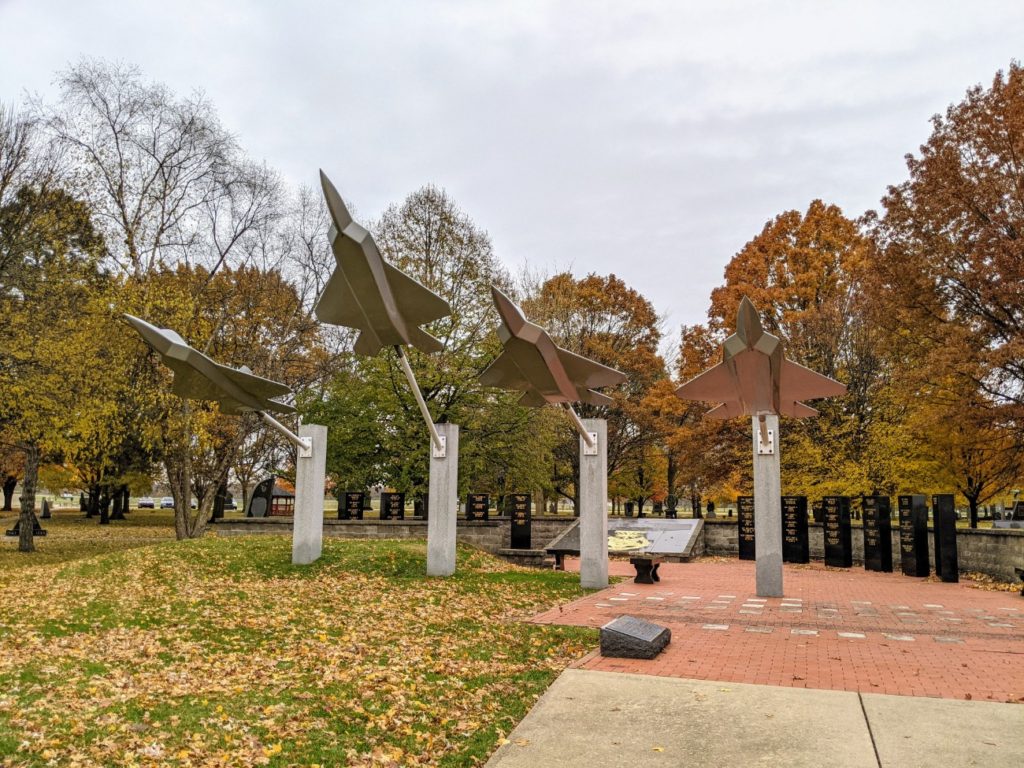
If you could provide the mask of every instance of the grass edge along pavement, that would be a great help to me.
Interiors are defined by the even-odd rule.
[[[0,569],[0,765],[432,765],[480,765],[565,667],[597,643],[592,629],[538,626],[524,621],[543,608],[582,596],[577,575],[519,569],[478,551],[460,546],[457,575],[446,579],[425,578],[425,542],[326,539],[323,559],[310,566],[290,566],[288,537],[206,538],[197,541],[167,542],[79,560]]]

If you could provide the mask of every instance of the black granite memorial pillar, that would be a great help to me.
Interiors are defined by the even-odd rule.
[[[846,496],[827,496],[822,499],[823,506],[825,563],[827,566],[848,568],[852,566],[852,536],[850,520],[850,498]]]
[[[798,563],[809,563],[809,540],[806,496],[782,496],[783,531],[783,562]]]
[[[925,495],[900,495],[898,499],[902,571],[904,575],[916,577],[926,577],[930,574],[927,529],[927,503]]]
[[[532,499],[530,494],[512,494],[507,497],[507,513],[511,519],[510,528],[512,549],[531,549],[531,542]]]
[[[933,533],[935,553],[935,571],[943,582],[958,582],[959,578],[956,533],[956,514],[953,494],[939,494],[933,496]]]
[[[754,496],[738,496],[737,503],[739,560],[756,560],[754,513]]]
[[[863,543],[864,547],[864,566],[867,571],[893,572],[892,555],[891,508],[889,496],[862,496]]]
[[[338,519],[343,520],[362,520],[364,507],[365,492],[344,492],[338,511]]]
[[[382,492],[380,503],[380,520],[404,520],[405,514],[405,494],[396,492]]]
[[[474,494],[472,493],[467,495],[466,510],[466,521],[484,521],[488,520],[489,506],[489,498],[488,494]]]

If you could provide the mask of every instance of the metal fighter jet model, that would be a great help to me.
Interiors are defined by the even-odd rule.
[[[764,416],[772,414],[794,417],[817,416],[817,411],[800,401],[846,394],[845,385],[785,358],[780,340],[763,329],[756,309],[748,297],[744,297],[739,304],[736,332],[725,340],[722,346],[722,362],[680,386],[675,393],[681,399],[722,403],[705,414],[706,418],[727,419],[743,415],[759,416],[762,442],[767,442]]]
[[[451,307],[445,300],[385,261],[369,232],[353,220],[336,188],[321,169],[321,184],[332,222],[328,235],[337,264],[314,308],[315,314],[322,322],[351,328],[361,331],[352,350],[359,355],[374,356],[385,346],[393,347],[431,435],[435,457],[445,457],[445,441],[436,428],[402,347],[407,343],[427,353],[441,351],[441,341],[421,329],[419,325],[450,315]]]
[[[580,401],[596,405],[607,405],[613,402],[611,398],[593,390],[599,387],[614,386],[625,380],[626,376],[620,372],[556,346],[544,329],[526,319],[521,309],[493,285],[490,292],[502,322],[497,331],[503,347],[503,353],[478,377],[482,384],[508,389],[524,391],[518,403],[529,406],[541,406],[547,403],[563,404],[572,416],[580,432],[589,443],[590,435],[582,426],[571,404]]]
[[[280,383],[257,376],[246,368],[237,369],[217,363],[206,355],[192,347],[175,331],[157,327],[139,318],[126,314],[125,318],[174,373],[172,393],[184,398],[217,401],[222,412],[233,415],[248,412],[255,412],[302,450],[308,448],[306,440],[297,436],[266,412],[291,413],[295,411],[294,407],[274,399],[291,394],[290,388]]]
[[[385,346],[411,345],[427,353],[441,351],[441,342],[417,326],[449,315],[452,309],[445,300],[385,261],[369,232],[353,220],[337,190],[324,173],[320,170],[320,180],[333,225],[328,235],[338,265],[324,288],[315,308],[316,316],[323,322],[352,328],[361,331],[353,350],[358,354],[372,356]]]

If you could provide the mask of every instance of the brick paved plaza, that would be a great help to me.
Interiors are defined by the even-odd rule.
[[[785,567],[785,598],[756,598],[753,562],[705,560],[688,564],[663,563],[659,585],[634,584],[631,577],[597,593],[534,617],[540,623],[599,626],[620,615],[634,615],[672,628],[672,642],[656,660],[604,659],[595,651],[575,665],[581,668],[716,681],[959,699],[1024,702],[1024,599],[1015,593],[985,591],[969,586],[854,569],[832,569],[816,564]],[[609,571],[615,576],[633,575],[628,561],[612,561]],[[578,567],[578,561],[568,560],[567,569]]]

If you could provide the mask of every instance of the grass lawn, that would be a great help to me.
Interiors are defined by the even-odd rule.
[[[279,537],[215,538],[175,543],[166,515],[133,511],[130,520],[102,528],[74,513],[43,523],[50,535],[38,541],[40,552],[29,555],[14,552],[13,542],[0,548],[0,765],[141,766],[480,765],[562,669],[597,643],[594,630],[524,624],[521,618],[582,594],[575,574],[520,570],[469,548],[459,548],[458,575],[448,579],[425,578],[425,542],[325,540],[324,558],[309,567],[290,566],[290,539]]]

